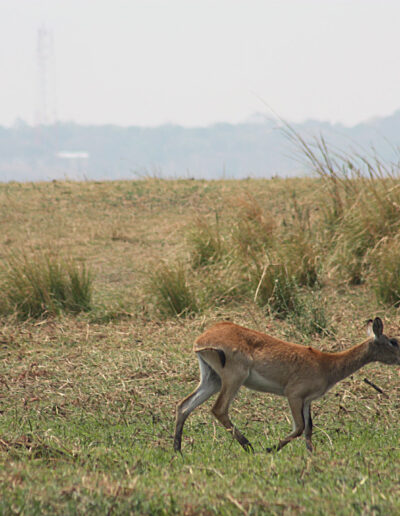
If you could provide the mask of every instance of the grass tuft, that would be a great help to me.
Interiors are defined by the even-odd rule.
[[[296,309],[298,297],[298,285],[296,279],[291,273],[285,263],[280,262],[268,263],[262,270],[258,269],[253,277],[252,281],[255,288],[254,300],[259,305],[266,308],[268,307],[277,317],[284,318],[290,313]]]
[[[234,204],[236,209],[236,214],[232,232],[232,244],[241,258],[250,259],[254,260],[257,255],[265,252],[272,247],[274,240],[276,227],[276,223],[272,216],[265,212],[258,201],[248,193],[246,196],[242,196],[235,200]]]
[[[148,292],[161,315],[165,316],[186,316],[199,311],[198,305],[194,291],[188,283],[187,272],[186,268],[183,263],[179,262],[173,265],[164,263],[151,271],[147,288]]]
[[[191,264],[193,268],[203,267],[219,261],[228,253],[219,223],[219,218],[217,214],[215,224],[211,224],[205,217],[197,217],[190,228],[187,237],[187,243],[189,247],[189,251],[191,260]]]
[[[373,262],[374,276],[372,281],[372,285],[378,301],[382,303],[392,305],[397,307],[400,306],[400,243],[398,237],[397,239],[384,241],[378,248],[374,254]]]
[[[345,280],[351,285],[359,285],[369,279],[373,257],[373,251],[383,239],[394,239],[400,230],[400,198],[399,163],[386,163],[373,151],[371,155],[354,152],[350,153],[331,148],[322,136],[310,142],[306,141],[294,128],[285,123],[285,132],[298,148],[302,157],[321,180],[322,190],[315,198],[322,216],[314,221],[314,234],[323,235],[325,241],[320,243],[338,277]]]
[[[56,257],[49,255],[36,255],[28,257],[26,254],[10,256],[5,262],[2,271],[3,280],[2,285],[2,299],[0,305],[0,312],[4,315],[15,313],[22,319],[42,317],[48,315],[56,315],[63,311],[75,313],[91,310],[92,300],[93,281],[91,273],[84,264],[80,265],[73,261],[66,262]]]
[[[324,302],[320,295],[318,295],[314,292],[304,292],[297,297],[297,303],[295,309],[290,315],[290,320],[299,331],[303,338],[305,337],[312,338],[316,336],[333,337],[335,332],[327,315]]]

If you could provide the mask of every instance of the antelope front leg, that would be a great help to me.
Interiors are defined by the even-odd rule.
[[[280,440],[277,446],[273,448],[268,448],[267,451],[271,452],[275,450],[278,451],[281,449],[294,439],[302,435],[305,427],[303,412],[303,400],[300,398],[288,398],[289,404],[292,413],[293,421],[293,431],[287,436],[284,439]]]
[[[311,402],[307,402],[305,403],[304,404],[303,410],[303,414],[305,425],[305,434],[306,446],[309,451],[312,452],[314,448],[311,440],[312,434],[313,425],[311,416],[311,412],[310,408]]]

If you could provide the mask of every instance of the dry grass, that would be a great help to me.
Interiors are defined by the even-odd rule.
[[[13,254],[4,260],[4,264],[0,269],[0,274],[3,280],[1,286],[3,294],[0,304],[0,314],[15,314],[22,318],[37,318],[42,316],[55,315],[63,311],[76,312],[91,310],[92,284],[92,275],[83,264],[78,264],[72,261],[61,260],[56,256],[32,252],[28,255],[24,250],[17,255]]]
[[[189,277],[199,296],[204,288],[217,303],[202,303],[202,312],[190,318],[161,318],[150,304],[146,288],[152,263],[191,263],[186,239],[187,225],[201,217],[214,221],[216,211],[220,212],[219,224],[225,243],[238,235],[229,228],[242,199],[254,199],[255,215],[248,218],[247,231],[258,231],[257,220],[270,232],[264,246],[270,246],[270,236],[286,234],[290,245],[291,228],[301,226],[303,235],[320,217],[315,200],[325,189],[320,179],[204,182],[147,180],[139,182],[19,184],[0,185],[1,259],[24,248],[44,253],[55,249],[60,257],[85,262],[95,272],[94,309],[87,314],[58,316],[38,321],[19,321],[12,315],[0,319],[0,514],[125,514],[135,512],[141,514],[316,514],[394,514],[399,511],[399,433],[398,425],[400,378],[397,369],[374,365],[344,381],[315,406],[315,455],[309,457],[301,441],[275,455],[266,455],[264,450],[290,427],[285,400],[243,390],[232,408],[232,416],[256,447],[255,456],[246,456],[209,415],[209,406],[199,408],[185,426],[183,457],[174,456],[171,451],[175,402],[195,387],[198,379],[197,365],[191,351],[193,339],[214,321],[226,319],[325,350],[340,350],[364,338],[363,321],[376,314],[384,318],[387,334],[400,334],[397,309],[379,304],[368,281],[355,286],[335,278],[333,264],[321,268],[322,287],[299,286],[304,305],[298,319],[278,319],[254,302],[254,282],[251,298],[241,283],[251,260],[241,258],[239,270],[229,269],[231,255],[198,268]],[[314,318],[334,332],[307,328],[313,310],[321,304],[325,311]],[[380,386],[389,397],[377,393],[362,381],[365,375]],[[312,245],[322,250],[318,234]],[[255,250],[257,259],[263,250]]]

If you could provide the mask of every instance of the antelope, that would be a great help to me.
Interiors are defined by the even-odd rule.
[[[181,451],[182,432],[185,421],[192,411],[218,392],[220,392],[212,408],[212,413],[232,435],[246,451],[253,451],[253,447],[246,437],[233,425],[228,413],[230,405],[242,385],[252,390],[275,394],[287,397],[293,420],[293,431],[268,451],[279,450],[304,432],[307,450],[313,452],[312,431],[311,403],[322,396],[338,382],[347,377],[370,362],[380,362],[386,364],[400,364],[400,352],[398,340],[384,335],[382,319],[377,318],[368,321],[368,339],[342,352],[328,353],[309,347],[284,341],[269,335],[228,322],[217,323],[206,331],[195,341],[194,350],[198,357],[200,372],[200,383],[193,392],[177,404],[174,443],[174,451]]]

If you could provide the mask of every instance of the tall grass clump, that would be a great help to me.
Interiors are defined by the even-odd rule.
[[[290,313],[296,310],[299,288],[295,277],[285,263],[279,262],[269,262],[261,269],[257,268],[250,271],[250,280],[249,284],[254,293],[254,300],[259,306],[270,309],[278,318],[284,318]]]
[[[299,286],[313,287],[321,283],[320,279],[321,267],[320,245],[316,236],[320,234],[317,228],[316,222],[311,220],[311,213],[310,206],[304,206],[299,203],[297,197],[296,192],[293,192],[291,197],[292,211],[292,219],[291,224],[287,224],[281,233],[281,237],[277,247],[280,255],[290,266]]]
[[[257,260],[259,254],[264,253],[273,245],[275,236],[276,222],[271,215],[266,213],[259,204],[258,201],[248,194],[247,196],[242,196],[235,201],[235,207],[237,211],[232,231],[232,242],[233,246],[239,254],[241,258]]]
[[[226,205],[226,211],[216,214],[215,221],[208,217],[197,218],[190,227],[186,240],[189,258],[185,265],[163,266],[152,273],[151,287],[155,304],[164,315],[184,315],[199,311],[202,307],[251,300],[282,318],[295,314],[299,325],[308,326],[307,333],[324,333],[328,323],[322,311],[308,303],[307,310],[299,299],[312,288],[315,293],[328,281],[333,280],[355,285],[370,282],[380,300],[397,304],[396,262],[378,252],[382,242],[392,242],[400,232],[400,183],[397,166],[386,164],[376,156],[366,157],[356,153],[349,154],[329,147],[322,137],[308,142],[289,125],[287,131],[318,177],[314,182],[314,191],[304,199],[293,187],[293,193],[286,192],[282,203],[263,201],[246,192]],[[385,269],[378,279],[377,268]],[[384,288],[391,282],[391,289]]]
[[[47,315],[56,315],[63,311],[75,313],[91,310],[92,304],[93,278],[91,273],[84,264],[78,264],[72,260],[66,261],[54,256],[44,255],[28,256],[24,254],[19,256],[13,255],[6,260],[2,268],[2,298],[0,302],[0,312],[4,314],[16,313],[20,318],[35,318]]]
[[[314,292],[303,292],[298,297],[296,308],[290,315],[290,320],[300,332],[302,336],[306,336],[313,339],[316,335],[323,336],[331,336],[335,334],[326,312],[325,305],[320,295],[318,295]]]
[[[334,270],[351,284],[359,284],[365,281],[370,272],[372,252],[382,239],[394,237],[400,231],[400,185],[398,164],[386,163],[375,154],[371,156],[355,152],[349,153],[330,148],[322,137],[308,142],[290,126],[286,125],[286,133],[297,145],[302,155],[321,180],[321,192],[316,200],[322,215],[319,225],[319,232],[325,235],[324,252],[330,255],[330,261]]]
[[[199,217],[191,224],[186,238],[190,256],[191,264],[193,268],[197,268],[209,265],[219,261],[227,254],[227,247],[221,231],[218,214],[216,214],[216,220],[214,224],[210,223],[209,220],[203,217]]]
[[[285,262],[296,282],[300,286],[311,287],[318,286],[320,282],[320,277],[321,259],[315,245],[307,235],[302,233],[293,234],[285,241],[283,241],[278,250],[278,254],[281,260]]]
[[[183,263],[178,262],[173,265],[164,263],[154,269],[150,273],[147,288],[148,293],[160,314],[164,316],[186,316],[198,311],[199,307],[194,290],[188,283],[188,276],[186,268]]]
[[[252,299],[260,306],[272,311],[278,317],[286,317],[295,307],[297,302],[298,282],[293,265],[288,262],[287,258],[282,252],[283,238],[279,235],[277,222],[274,217],[263,209],[258,201],[248,194],[237,199],[235,203],[237,210],[231,233],[231,245],[234,250],[235,261],[232,265],[232,277],[242,276],[237,282],[241,285],[241,290],[244,295]]]
[[[393,240],[388,240],[384,242],[378,247],[374,253],[372,261],[372,272],[373,276],[371,282],[378,301],[385,304],[396,306],[400,306],[400,241],[398,237]]]

